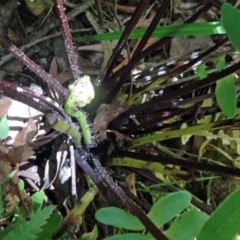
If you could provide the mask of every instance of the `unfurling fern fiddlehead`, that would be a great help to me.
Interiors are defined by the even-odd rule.
[[[75,81],[73,84],[69,85],[69,95],[65,103],[64,108],[67,114],[77,119],[80,126],[82,130],[84,144],[89,145],[91,142],[91,132],[90,128],[88,124],[86,115],[79,109],[90,103],[94,97],[94,89],[89,76],[86,75],[81,78]]]

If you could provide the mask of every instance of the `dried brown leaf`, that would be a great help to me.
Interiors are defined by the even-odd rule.
[[[69,69],[67,69],[63,71],[56,76],[56,78],[58,81],[58,82],[62,84],[69,80],[73,78],[72,71]]]
[[[30,118],[29,119],[27,123],[26,127],[25,127],[21,130],[20,130],[16,136],[14,141],[13,146],[19,146],[25,143],[28,143],[33,139],[37,132],[37,128],[36,123],[32,120],[34,119]]]
[[[94,130],[99,132],[99,137],[100,141],[101,141],[107,138],[106,132],[108,125],[112,119],[116,118],[119,115],[123,112],[127,110],[130,107],[126,104],[121,102],[113,101],[111,104],[105,105],[103,109],[101,109],[99,113],[97,115],[94,120],[93,127]]]
[[[125,179],[127,189],[135,196],[137,196],[137,192],[135,186],[135,174],[133,173],[131,173],[127,175]]]
[[[14,31],[12,29],[8,28],[8,32],[7,35],[10,41],[16,44],[20,41],[20,35],[19,35]]]
[[[53,57],[52,61],[50,65],[49,73],[54,77],[56,77],[58,73],[58,67],[56,59],[56,57]]]
[[[29,145],[28,144],[24,144],[20,146],[14,146],[16,147],[9,148],[9,150],[8,154],[5,154],[0,152],[0,157],[4,159],[5,161],[9,161],[12,164],[20,163],[25,161],[29,159],[34,153],[31,149]]]
[[[12,100],[10,98],[6,97],[4,97],[4,96],[0,98],[0,119],[3,117],[7,114],[8,110],[12,103]]]

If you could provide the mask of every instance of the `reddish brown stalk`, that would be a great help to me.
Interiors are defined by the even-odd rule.
[[[43,103],[39,101],[39,102],[34,101],[34,99],[28,95],[26,95],[26,92],[24,93],[20,91],[18,91],[18,86],[9,82],[5,81],[4,80],[0,78],[0,93],[15,100],[19,101],[26,104],[35,109],[43,113],[47,113],[49,111],[48,107],[43,104]],[[25,90],[31,92],[34,94],[35,93],[30,90]]]
[[[106,78],[105,87],[107,89],[112,89],[111,93],[107,96],[107,102],[111,101],[112,99],[117,93],[126,79],[126,75],[125,74],[129,72],[137,62],[138,62],[149,54],[150,54],[165,44],[173,38],[171,37],[164,37],[154,44],[140,53],[136,56],[130,60],[126,66],[122,68],[107,79]],[[208,3],[191,17],[183,23],[189,23],[193,22],[199,17],[206,12],[212,7],[212,3]],[[118,77],[120,77],[120,78],[115,86],[113,85],[115,84]]]
[[[63,37],[65,42],[65,46],[67,53],[69,61],[73,75],[74,79],[76,80],[80,78],[82,73],[80,69],[79,68],[77,58],[74,49],[72,41],[72,38],[69,27],[67,17],[66,17],[63,5],[62,0],[54,0],[55,5],[58,16],[61,23]]]
[[[67,98],[68,94],[68,91],[54,78],[49,74],[43,70],[43,69],[30,59],[19,49],[13,44],[6,39],[5,37],[1,36],[0,37],[0,43],[22,63],[31,70],[35,73],[41,78],[50,86],[58,92],[65,98]]]
[[[50,109],[54,110],[56,111],[66,119],[70,118],[65,114],[65,113],[61,106],[60,106],[55,102],[49,98],[42,95],[40,95],[29,89],[25,88],[23,88],[15,84],[6,81],[0,78],[0,93],[15,100],[20,101],[30,106],[31,107],[36,109],[43,113],[48,113]]]
[[[149,162],[158,162],[165,165],[168,164],[172,164],[178,166],[195,170],[204,171],[233,177],[234,176],[239,177],[240,175],[240,169],[238,168],[223,166],[218,165],[199,162],[195,162],[195,161],[176,158],[166,156],[158,156],[150,154],[146,154],[141,152],[133,152],[116,149],[115,152],[115,156],[121,158],[130,158],[148,161]],[[223,124],[231,125],[232,124],[232,120],[225,120]],[[219,122],[219,125],[221,125],[221,122]]]
[[[156,13],[156,14],[150,24],[141,40],[141,42],[139,44],[132,57],[133,58],[139,54],[144,48],[144,47],[147,43],[147,42],[151,36],[154,30],[158,24],[160,19],[162,18],[167,8],[170,3],[170,1],[168,0],[164,0],[159,9]]]
[[[128,209],[131,213],[138,217],[138,218],[143,224],[146,228],[147,231],[152,234],[155,238],[155,239],[162,240],[168,240],[168,239],[154,224],[142,210],[133,202],[131,198],[128,197],[121,187],[118,186],[116,182],[113,181],[113,180],[106,171],[105,168],[103,168],[98,159],[93,159],[93,163],[95,167],[95,171],[97,172],[99,178],[105,183],[107,187],[109,187],[116,196],[120,198],[122,202]]]
[[[114,50],[107,64],[106,69],[101,78],[104,79],[109,76],[114,64],[116,60],[120,54],[127,40],[135,25],[136,25],[142,14],[149,1],[150,0],[141,0],[134,12],[128,24],[120,38],[117,45]]]
[[[214,83],[219,79],[239,70],[240,68],[240,62],[237,63],[225,69],[220,72],[213,73],[208,76],[208,77],[203,80],[205,81],[199,81],[188,86],[184,88],[181,88],[172,92],[167,93],[157,97],[152,98],[150,101],[138,105],[128,109],[128,110],[124,112],[116,118],[115,117],[114,121],[120,121],[125,118],[128,118],[131,114],[135,114],[140,111],[142,112],[147,109],[151,108],[151,109],[160,104],[165,104],[164,101],[168,101],[172,99],[176,98],[182,95],[196,90],[210,85]]]

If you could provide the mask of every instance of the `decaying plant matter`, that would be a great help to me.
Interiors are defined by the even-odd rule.
[[[108,172],[104,165],[113,166],[124,166],[140,176],[156,183],[160,180],[150,173],[136,169],[141,167],[153,171],[150,165],[158,162],[162,167],[163,174],[170,175],[171,171],[165,166],[169,164],[180,167],[172,174],[181,177],[189,178],[193,176],[181,168],[234,176],[240,176],[240,170],[236,168],[203,163],[182,157],[172,156],[156,147],[157,142],[210,130],[225,129],[239,126],[239,120],[219,120],[209,123],[197,124],[198,116],[204,117],[220,111],[219,106],[202,107],[203,100],[215,97],[213,93],[209,90],[219,79],[240,70],[240,62],[232,64],[220,72],[211,73],[202,81],[193,81],[189,84],[166,88],[162,94],[157,94],[157,87],[192,68],[197,63],[204,60],[227,42],[228,38],[223,38],[208,49],[204,49],[197,57],[168,71],[152,80],[137,87],[133,88],[130,75],[135,66],[143,59],[168,43],[172,37],[162,38],[146,49],[144,48],[160,20],[169,9],[170,1],[163,0],[147,30],[135,49],[126,65],[116,72],[112,72],[130,34],[146,9],[149,1],[141,0],[124,30],[102,74],[100,75],[93,86],[89,77],[83,75],[76,56],[62,0],[54,0],[54,5],[61,24],[62,33],[73,77],[75,83],[70,85],[69,90],[63,87],[54,77],[47,73],[30,59],[7,38],[5,29],[13,12],[16,8],[17,1],[11,0],[6,20],[0,27],[0,43],[23,64],[40,78],[59,95],[59,102],[30,89],[0,78],[0,91],[2,95],[21,102],[38,111],[45,120],[48,130],[38,136],[37,123],[32,120],[33,116],[29,117],[28,131],[22,132],[25,137],[19,137],[21,143],[4,139],[0,142],[0,163],[7,167],[7,171],[0,172],[4,176],[10,173],[9,166],[16,167],[20,164],[29,160],[33,153],[37,154],[41,147],[46,146],[55,139],[58,150],[65,154],[65,159],[69,158],[71,167],[72,204],[76,205],[79,200],[76,193],[75,164],[82,168],[96,187],[94,194],[99,191],[107,205],[123,205],[129,212],[138,217],[149,233],[157,239],[168,239],[154,224],[145,213],[144,202],[126,192]],[[184,23],[192,23],[213,7],[219,7],[215,1],[204,1],[204,5],[199,4],[199,9]],[[76,212],[72,211],[65,218],[64,224],[72,231],[77,223]],[[62,166],[60,162],[53,178],[44,184],[44,189],[49,188],[57,177]],[[204,211],[211,212],[207,207],[194,198],[192,202]],[[187,134],[181,129],[182,123],[188,123]],[[91,93],[87,100],[81,98],[85,93]],[[18,178],[11,182],[17,189]],[[58,154],[55,148],[51,154]],[[22,198],[23,192],[17,193]],[[8,112],[1,113],[0,118]],[[173,121],[169,121],[172,117],[176,117]],[[78,97],[78,104],[74,101]],[[181,108],[181,104],[188,107]],[[77,82],[82,85],[77,87]],[[132,119],[136,119],[136,125]],[[104,107],[99,108],[102,103]],[[90,87],[90,91],[86,86]]]

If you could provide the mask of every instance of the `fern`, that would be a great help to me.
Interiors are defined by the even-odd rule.
[[[29,221],[23,220],[25,221],[19,221],[15,226],[14,230],[10,231],[12,232],[7,232],[7,234],[1,239],[4,240],[23,239],[28,240],[32,240],[37,239],[37,235],[42,231],[41,226],[45,225],[46,224],[46,220],[51,214],[55,208],[56,207],[52,205],[41,209],[40,207],[36,212],[32,211],[31,214],[31,218]]]

